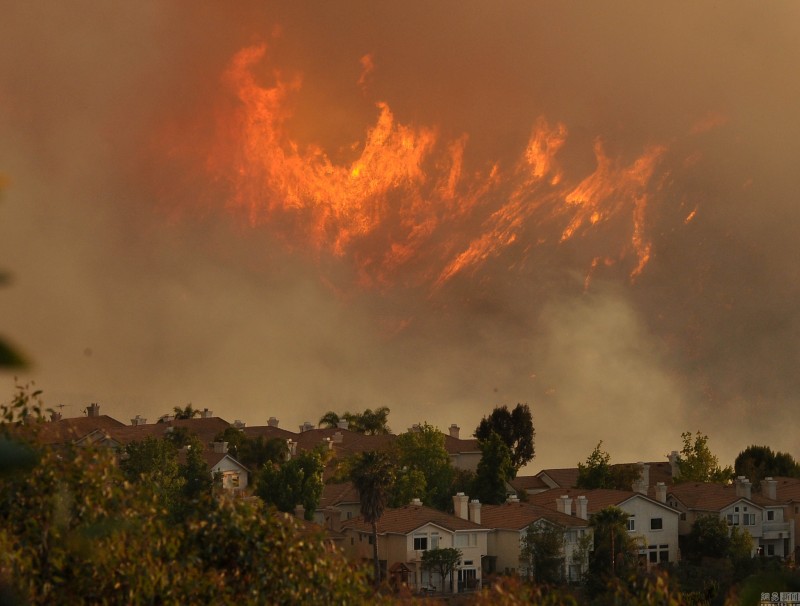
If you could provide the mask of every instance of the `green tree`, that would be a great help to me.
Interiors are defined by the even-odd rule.
[[[337,428],[339,423],[341,419],[337,413],[333,411],[328,411],[321,417],[318,423],[320,428]]]
[[[127,481],[136,484],[147,484],[153,492],[161,506],[171,511],[175,509],[180,499],[186,483],[186,478],[181,472],[178,460],[178,451],[171,441],[152,437],[148,437],[141,441],[134,441],[127,444],[121,454],[119,465],[121,471]]]
[[[693,523],[690,531],[686,536],[682,549],[682,556],[688,560],[697,563],[701,562],[705,558],[718,558],[723,557],[728,553],[730,546],[729,528],[725,520],[716,515],[711,514],[698,517]]]
[[[627,522],[629,515],[622,510],[615,506],[609,506],[599,511],[592,516],[589,523],[593,530],[594,542],[594,548],[589,561],[589,573],[596,587],[598,581],[601,586],[607,582],[608,578],[625,577],[634,570],[637,558],[637,545],[627,531]]]
[[[394,481],[390,491],[388,503],[389,507],[401,507],[407,505],[415,498],[422,498],[426,493],[426,480],[424,475],[420,470],[403,467],[394,471]]]
[[[564,557],[564,529],[547,521],[541,520],[528,526],[521,544],[520,555],[520,561],[524,563],[526,568],[528,579],[538,583],[555,584],[561,581],[563,577]]]
[[[293,513],[298,505],[302,505],[304,509],[304,515],[307,520],[311,520],[321,497],[323,486],[322,474],[325,464],[321,451],[320,450],[306,451],[281,464],[275,463],[267,464],[257,473],[256,480],[255,494],[268,504],[274,505],[279,511]]]
[[[530,462],[535,456],[534,443],[535,433],[530,409],[528,405],[518,403],[513,410],[509,411],[507,406],[496,407],[489,416],[482,419],[474,433],[475,438],[483,441],[487,440],[492,432],[498,434],[509,449],[511,456],[511,461],[515,476],[521,467]]]
[[[23,356],[16,347],[12,346],[6,339],[0,338],[0,368],[23,368],[27,366],[27,362]],[[0,286],[5,285],[9,280],[8,274],[4,272],[0,272]],[[6,185],[6,178],[0,172],[0,193]]]
[[[356,456],[354,463],[351,468],[351,477],[359,496],[361,514],[366,522],[371,525],[373,550],[374,583],[376,588],[380,585],[381,579],[378,552],[378,541],[377,524],[387,505],[390,491],[394,478],[394,467],[388,454],[384,452],[366,451]]]
[[[640,472],[635,465],[610,465],[610,454],[600,449],[604,442],[600,441],[584,463],[578,463],[578,474],[577,487],[591,489],[602,488],[624,490],[631,490],[632,484],[639,477]]]
[[[455,472],[450,461],[450,457],[445,447],[445,437],[438,429],[424,422],[415,430],[398,435],[393,444],[393,457],[398,467],[419,472],[425,477],[425,493],[421,495],[413,495],[420,497],[425,504],[444,511],[450,509],[452,496],[451,489]]]
[[[479,445],[482,455],[477,467],[473,490],[475,498],[486,504],[500,504],[506,500],[506,481],[513,478],[513,467],[509,450],[502,438],[496,433],[492,432],[487,439],[479,441]]]
[[[213,480],[209,466],[203,455],[202,445],[200,439],[193,435],[186,447],[186,459],[184,464],[180,466],[180,470],[185,482],[182,491],[184,499],[194,502],[211,494]]]
[[[718,457],[712,454],[708,446],[708,436],[698,431],[694,436],[689,432],[682,433],[683,446],[677,460],[678,472],[675,482],[709,482],[726,483],[733,478],[733,469],[729,466],[722,469],[719,465]]]
[[[348,429],[355,432],[367,435],[383,435],[391,433],[388,423],[388,416],[391,410],[387,407],[380,407],[374,410],[368,408],[360,413],[355,413],[345,412],[340,415],[333,411],[329,411],[322,416],[319,421],[320,427],[324,427],[335,428],[342,419],[348,421]]]
[[[761,480],[767,477],[776,477],[780,476],[793,477],[800,477],[800,466],[790,453],[775,452],[768,446],[761,446],[751,445],[741,452],[736,458],[734,464],[735,475],[744,476],[750,479],[755,489],[759,489]]]
[[[452,582],[452,574],[461,558],[462,553],[459,549],[453,548],[437,548],[424,551],[421,560],[421,564],[423,569],[439,574],[441,585],[441,590],[444,594],[446,578],[450,577]]]
[[[195,417],[200,415],[200,411],[193,408],[192,404],[190,403],[184,407],[176,406],[173,408],[174,418],[179,420],[186,419],[191,419]]]

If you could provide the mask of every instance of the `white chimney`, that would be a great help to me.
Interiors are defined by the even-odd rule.
[[[142,417],[141,416],[137,414],[132,420],[131,418],[131,425],[134,426],[144,425],[147,423],[147,419]]]
[[[222,441],[214,441],[213,444],[213,453],[224,454],[228,452],[228,442]]]
[[[299,425],[300,433],[302,433],[314,429],[314,425],[308,421],[305,421],[300,427]]]
[[[472,499],[469,503],[469,519],[477,524],[481,524],[481,502],[477,499]]]
[[[291,439],[287,439],[287,460],[289,460],[296,455],[297,442],[296,442]]]
[[[340,429],[348,430],[349,428],[349,421],[346,419],[340,419],[337,423],[337,427]]]
[[[633,491],[647,495],[649,488],[649,465],[643,462],[638,462],[637,465],[639,469],[639,477],[633,483]]]
[[[246,424],[245,422],[240,420],[236,419],[233,424],[234,428],[241,429],[245,428]]]
[[[279,424],[279,420],[275,417],[273,416],[268,419],[267,423],[269,427],[275,427],[277,428]]]
[[[751,484],[749,480],[744,476],[738,476],[735,481],[736,491],[736,496],[742,498],[751,499]]]
[[[212,418],[213,416],[213,411],[209,410],[208,408],[204,408],[203,410],[200,414],[200,418]]]
[[[297,504],[294,509],[295,516],[300,519],[304,519],[305,515],[305,509],[303,505],[301,504]]]
[[[568,515],[572,515],[572,499],[567,495],[563,495],[556,499],[557,505],[557,510],[562,513],[566,513]]]
[[[326,445],[326,450],[332,450],[333,448],[333,440],[329,437],[325,437],[322,443]]]
[[[90,417],[96,417],[100,416],[99,409],[99,404],[95,403],[91,403],[87,408],[87,416]]]
[[[507,500],[506,502],[511,504],[515,503],[519,503],[519,499],[517,495],[516,494],[512,494],[507,496]]]
[[[678,451],[672,451],[668,456],[669,461],[671,469],[671,474],[673,479],[678,477],[679,473],[679,469],[678,462],[679,455]]]
[[[576,516],[584,520],[588,520],[588,501],[587,496],[581,495],[576,498]]]
[[[458,517],[462,519],[469,520],[468,511],[468,498],[462,491],[453,496],[454,514]]]
[[[59,412],[52,411],[50,417],[51,422],[60,421],[62,418],[62,414]]]
[[[460,428],[454,423],[449,428],[449,434],[452,438],[459,439],[460,432]]]
[[[414,497],[412,500],[410,505],[413,506],[422,506],[422,502],[418,497]]]
[[[666,499],[667,489],[665,482],[658,482],[656,485],[656,500],[662,503],[666,503]]]
[[[332,437],[332,441],[335,443],[342,443],[343,441],[343,436],[342,432],[338,431],[334,433]]]
[[[764,479],[765,491],[765,496],[772,500],[777,500],[777,486],[778,482],[772,477],[767,477]]]

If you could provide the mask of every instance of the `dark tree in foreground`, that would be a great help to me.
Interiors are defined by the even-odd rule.
[[[448,577],[452,577],[453,572],[461,559],[462,553],[459,549],[453,548],[437,548],[424,551],[422,555],[421,562],[422,568],[426,570],[435,572],[439,574],[441,583],[441,591],[444,593],[445,582]]]
[[[785,476],[790,477],[800,477],[800,466],[790,453],[775,452],[768,446],[762,446],[750,445],[735,458],[734,468],[737,476],[744,476],[751,480],[754,488],[759,489],[761,480],[767,477]]]
[[[564,562],[564,529],[560,527],[545,521],[540,521],[530,525],[527,529],[522,541],[520,552],[520,561],[525,563],[528,579],[538,583],[555,584],[561,581]]]
[[[360,505],[360,511],[365,521],[371,525],[373,545],[374,580],[376,588],[380,585],[381,580],[378,550],[377,524],[386,508],[394,476],[394,467],[388,455],[382,452],[368,451],[357,455],[351,469],[351,477],[359,495]]]
[[[506,482],[513,477],[514,472],[508,447],[497,433],[491,432],[488,438],[478,443],[482,453],[481,459],[478,464],[473,487],[473,495],[481,502],[487,504],[502,504],[506,499]]]
[[[509,449],[511,454],[511,462],[515,473],[534,458],[534,440],[535,434],[530,409],[527,404],[517,404],[513,410],[509,411],[507,406],[496,407],[488,417],[484,417],[474,432],[474,436],[479,440],[487,440],[492,432],[498,434]]]

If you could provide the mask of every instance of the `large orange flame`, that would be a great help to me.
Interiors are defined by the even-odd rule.
[[[600,139],[595,144],[596,168],[591,174],[568,181],[560,156],[569,136],[565,125],[538,118],[517,164],[505,169],[497,163],[482,171],[469,172],[463,167],[467,136],[443,142],[437,128],[398,123],[388,103],[379,102],[377,121],[368,131],[352,162],[335,163],[319,145],[300,146],[288,133],[290,98],[301,86],[300,78],[285,78],[277,72],[272,86],[260,84],[254,72],[266,59],[265,45],[244,48],[233,59],[223,80],[239,101],[236,110],[220,116],[219,142],[208,157],[207,169],[231,185],[230,209],[245,214],[252,225],[269,225],[290,244],[354,260],[364,285],[387,285],[401,268],[415,263],[420,268],[418,281],[441,285],[460,273],[476,269],[533,230],[538,230],[534,243],[561,243],[613,220],[629,222],[627,241],[614,245],[614,254],[604,251],[593,260],[633,257],[631,279],[643,272],[651,252],[646,219],[654,174],[666,150],[665,146],[650,146],[627,167],[607,155]],[[361,60],[366,73],[374,68],[371,58]]]

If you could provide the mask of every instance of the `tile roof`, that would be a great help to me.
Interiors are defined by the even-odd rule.
[[[508,483],[518,492],[524,492],[528,490],[546,490],[550,488],[539,476],[533,475],[526,476],[516,476],[513,480],[509,480]]]
[[[448,434],[444,434],[445,438],[445,448],[449,454],[457,454],[471,452],[480,452],[479,443],[478,439],[465,439],[455,438]]]
[[[124,444],[134,441],[141,441],[148,437],[163,438],[166,434],[169,427],[180,428],[185,428],[190,435],[196,435],[206,448],[219,433],[231,426],[227,421],[218,417],[210,417],[206,418],[179,419],[158,423],[122,426],[109,431],[111,437]]]
[[[352,482],[336,483],[324,484],[322,493],[318,507],[318,509],[323,509],[330,506],[336,506],[342,504],[352,504],[360,502],[359,496],[357,490]]]
[[[556,487],[563,488],[569,488],[573,487],[577,484],[578,474],[578,467],[573,468],[545,469],[536,474],[541,479],[543,475],[547,475],[547,479],[543,478],[545,482],[549,479],[556,484]]]
[[[36,439],[39,443],[51,445],[73,442],[98,429],[110,433],[114,430],[125,427],[124,424],[107,415],[100,415],[93,417],[87,416],[63,419],[56,421],[43,422],[34,426],[37,433]],[[23,425],[21,432],[26,433],[27,428]]]
[[[732,504],[744,498],[737,495],[735,486],[712,483],[685,482],[674,485],[668,488],[668,494],[676,498],[689,509],[704,511],[719,511]],[[751,498],[746,500],[762,507],[779,505],[777,503],[758,494],[752,494]]]
[[[408,534],[428,523],[432,523],[450,531],[469,530],[485,530],[484,527],[473,522],[423,505],[410,505],[399,508],[387,508],[378,522],[378,534]],[[363,517],[359,516],[342,522],[342,528],[352,529],[367,532],[371,531],[371,526],[364,521]]]
[[[608,489],[573,489],[557,488],[528,496],[528,502],[548,508],[557,510],[557,503],[556,499],[563,495],[568,496],[573,499],[572,506],[574,512],[576,507],[575,499],[579,496],[587,496],[587,513],[591,515],[611,505],[618,506],[630,499],[637,496],[644,498],[649,498],[636,492]]]
[[[558,512],[550,508],[527,502],[513,502],[496,505],[482,505],[481,510],[481,525],[489,528],[502,529],[521,530],[541,518],[564,527],[587,527],[588,522],[577,517]]]

